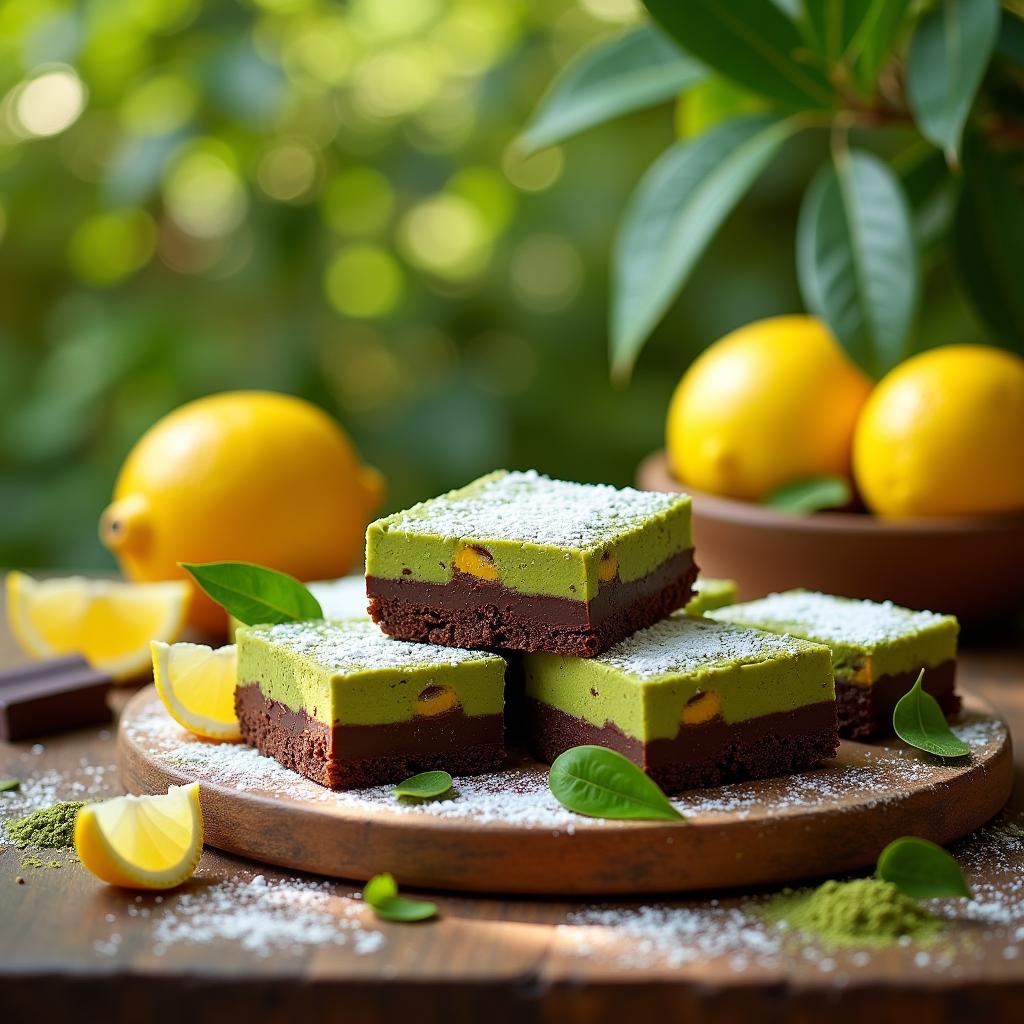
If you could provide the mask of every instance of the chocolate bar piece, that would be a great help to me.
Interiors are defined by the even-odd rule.
[[[0,673],[0,740],[11,742],[110,721],[111,713],[105,698],[112,682],[109,677],[94,670],[82,656],[72,655],[67,657],[32,663]]]

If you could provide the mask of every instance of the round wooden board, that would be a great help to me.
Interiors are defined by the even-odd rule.
[[[199,781],[207,844],[272,865],[360,881],[390,871],[405,886],[464,891],[560,895],[629,895],[711,890],[789,882],[872,867],[881,849],[896,837],[912,834],[945,844],[970,832],[996,814],[1008,799],[1013,778],[1009,729],[985,706],[970,700],[957,730],[973,749],[965,764],[943,763],[891,739],[870,745],[844,741],[838,758],[814,770],[786,777],[689,792],[675,801],[687,818],[682,824],[598,821],[564,811],[547,790],[545,766],[523,759],[504,773],[456,780],[457,799],[418,806],[398,805],[389,787],[335,794],[240,745],[202,743],[180,729],[166,714],[151,686],[132,698],[121,718],[119,746],[124,785],[132,794],[164,792],[169,785]]]

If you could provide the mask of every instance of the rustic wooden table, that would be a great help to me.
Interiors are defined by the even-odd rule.
[[[653,1020],[864,1021],[924,1024],[964,1020],[1020,1020],[1024,987],[1024,743],[1020,744],[1011,810],[959,850],[978,894],[973,910],[958,912],[942,945],[929,951],[900,948],[879,953],[765,948],[734,907],[742,899],[666,901],[664,910],[637,912],[640,904],[616,903],[604,915],[588,906],[541,900],[437,896],[441,918],[418,926],[377,922],[352,896],[355,887],[292,877],[207,849],[195,879],[175,894],[139,896],[103,886],[64,853],[59,868],[23,866],[23,850],[0,850],[0,1021],[198,1022],[253,1019],[291,1024],[305,1018],[354,1021],[542,1021]],[[54,799],[117,794],[119,790],[113,726],[0,747],[0,776],[26,779],[25,794],[0,798],[0,816],[9,816],[32,793]],[[968,644],[961,661],[963,688],[985,697],[1007,718],[1015,735],[1024,736],[1024,630],[1016,627]],[[0,668],[17,663],[20,657],[7,633],[0,633]],[[285,924],[267,933],[270,910]],[[129,693],[117,692],[113,702],[122,707]],[[249,910],[232,915],[234,902]]]

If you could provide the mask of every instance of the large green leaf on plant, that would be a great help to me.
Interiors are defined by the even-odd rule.
[[[761,94],[790,109],[827,109],[835,104],[834,91],[824,72],[808,52],[804,41],[795,23],[770,0],[643,0],[654,19],[689,53],[706,65],[754,92]]]
[[[1022,170],[1019,160],[1015,168],[1009,156],[995,152],[980,134],[972,134],[967,139],[964,156],[963,188],[954,221],[954,254],[959,275],[976,308],[993,333],[995,340],[1024,354],[1024,198],[1019,183]]]
[[[810,310],[823,318],[853,359],[868,373],[878,377],[897,364],[906,352],[906,344],[917,303],[919,288],[919,266],[909,205],[897,179],[887,165],[870,153],[855,151],[841,153],[834,163],[823,168],[807,192],[799,216],[797,235],[798,276],[804,299]]]
[[[753,116],[724,122],[693,142],[678,142],[667,150],[648,170],[629,201],[615,245],[613,267],[611,355],[613,376],[626,379],[646,338],[665,313],[716,231],[782,144],[801,125],[797,119],[784,120],[769,116]]]
[[[908,62],[908,98],[918,127],[924,136],[944,150],[951,162],[956,161],[966,120],[992,53],[999,30],[1000,10],[998,0],[940,0],[938,6],[923,17],[914,32]]]
[[[532,151],[560,141],[583,130],[629,112],[645,108],[670,99],[705,76],[705,69],[682,51],[654,25],[647,24],[605,43],[589,49],[567,66],[555,80],[535,112],[521,139],[527,150]]]

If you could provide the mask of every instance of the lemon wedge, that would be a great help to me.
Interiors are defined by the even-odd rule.
[[[241,734],[234,704],[236,681],[236,646],[230,645],[215,649],[205,645],[154,641],[151,645],[153,672],[157,690],[169,714],[187,730],[203,738],[218,740],[241,740]]]
[[[181,884],[193,874],[200,860],[203,844],[203,824],[198,782],[185,786],[171,786],[166,795],[119,797],[82,807],[77,814],[75,826],[75,848],[80,860],[91,873],[109,884],[138,889],[169,889]]]
[[[187,582],[129,583],[73,577],[38,580],[15,570],[6,576],[6,611],[11,630],[24,652],[37,659],[80,653],[97,669],[120,681],[142,675],[149,667],[151,639],[173,641],[180,634],[188,609],[191,588]]]

